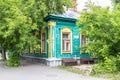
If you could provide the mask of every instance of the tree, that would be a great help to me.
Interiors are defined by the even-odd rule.
[[[115,4],[120,4],[120,0],[113,0],[111,1]]]
[[[85,46],[88,47],[84,49],[86,49],[85,51],[89,53],[94,53],[92,54],[96,56],[105,64],[101,66],[105,66],[109,67],[109,68],[105,69],[112,72],[113,71],[109,70],[110,68],[110,66],[112,70],[113,66],[115,66],[113,70],[117,71],[118,68],[115,67],[118,67],[118,63],[120,62],[119,58],[120,56],[120,36],[119,38],[120,34],[120,13],[119,8],[116,7],[113,11],[110,11],[109,8],[103,8],[96,6],[90,5],[89,7],[90,11],[89,12],[85,12],[81,13],[81,15],[77,22],[77,25],[81,27],[81,31],[80,29],[81,34],[84,34],[90,41],[88,45]]]
[[[39,41],[34,34],[34,30],[40,30],[41,28],[46,26],[45,22],[44,21],[44,17],[45,17],[50,14],[57,13],[63,13],[64,11],[64,6],[69,7],[73,7],[72,0],[0,0],[0,18],[0,45],[3,49],[7,51],[8,50],[13,52],[14,50],[14,53],[17,53],[24,50],[27,45],[32,44],[32,45],[37,44],[37,41]],[[36,48],[36,45],[35,46]]]

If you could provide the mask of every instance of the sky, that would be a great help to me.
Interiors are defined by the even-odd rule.
[[[112,0],[90,0],[93,2],[97,5],[104,7],[111,6],[112,6],[111,1]],[[78,11],[82,11],[83,7],[84,9],[85,2],[89,1],[87,0],[77,0],[78,5],[77,8]]]

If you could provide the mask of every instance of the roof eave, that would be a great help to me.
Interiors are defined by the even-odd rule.
[[[61,20],[65,21],[76,22],[76,19],[72,18],[61,17],[59,16],[50,15],[44,18],[44,19],[46,22],[50,20],[50,19]]]

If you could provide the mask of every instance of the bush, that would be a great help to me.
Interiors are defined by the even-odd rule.
[[[21,64],[20,63],[21,58],[19,54],[15,53],[9,53],[9,59],[7,61],[7,66],[17,67]]]
[[[98,65],[93,67],[94,68],[94,72],[97,73],[110,73],[119,72],[120,70],[120,59],[115,57],[109,57],[111,58],[106,58],[104,62],[99,63]]]
[[[120,57],[118,57],[116,61],[116,66],[118,71],[120,72]]]

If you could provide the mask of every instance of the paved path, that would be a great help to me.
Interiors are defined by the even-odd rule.
[[[22,64],[23,66],[16,68],[14,68],[6,67],[5,64],[0,62],[0,80],[106,80],[104,79],[101,78],[101,79],[85,76],[80,75],[69,72],[55,68],[45,66],[45,65],[39,63],[35,63],[31,64],[30,62],[30,64],[27,62]]]

